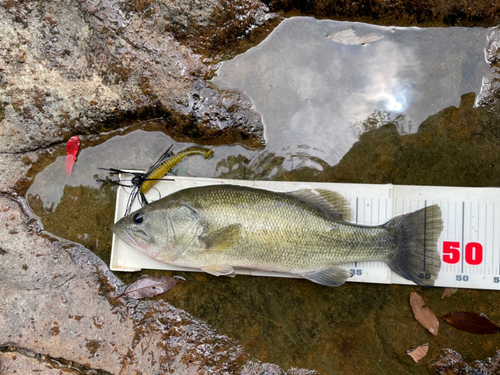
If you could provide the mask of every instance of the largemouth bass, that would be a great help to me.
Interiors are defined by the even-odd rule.
[[[323,285],[336,286],[343,284],[350,276],[349,271],[337,265],[348,262],[377,260],[386,262],[398,274],[420,285],[433,286],[439,272],[441,263],[437,247],[437,241],[443,228],[440,207],[435,205],[407,214],[396,217],[383,225],[373,226],[362,226],[348,222],[349,214],[348,202],[340,195],[331,191],[306,189],[288,193],[283,193],[232,185],[212,185],[181,190],[152,203],[119,220],[112,228],[116,235],[127,243],[155,260],[173,265],[200,269],[213,275],[232,275],[235,268],[254,269],[294,274]]]

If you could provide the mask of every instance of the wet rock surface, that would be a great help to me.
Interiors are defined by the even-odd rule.
[[[190,2],[179,2],[175,6],[168,2],[151,3],[140,12],[129,10],[128,2],[113,1],[91,2],[70,0],[56,3],[32,2],[2,2],[0,17],[3,26],[0,32],[0,70],[2,81],[0,94],[1,148],[3,152],[15,152],[33,150],[67,140],[71,135],[93,134],[126,125],[133,119],[161,117],[172,136],[196,138],[199,142],[221,143],[238,142],[254,147],[261,145],[262,127],[259,115],[252,111],[250,102],[236,93],[224,92],[211,87],[203,78],[211,70],[191,50],[178,42],[166,29],[171,15],[190,8]],[[212,7],[200,7],[197,19],[186,20],[185,26],[191,28],[199,21],[211,26],[215,11],[221,12],[221,4],[214,2]],[[256,25],[249,13],[247,19],[239,28],[242,33]]]
[[[196,1],[188,2],[176,12],[172,10],[167,17],[168,23],[166,29],[174,34],[176,39],[189,46],[195,52],[205,57],[208,61],[226,59],[244,51],[251,45],[264,38],[271,29],[279,23],[281,19],[275,14],[270,12],[268,7],[262,2],[253,0],[237,1],[223,0],[225,1]],[[203,14],[207,9],[213,15],[209,21]],[[165,2],[165,6],[172,8],[171,2]]]
[[[22,374],[32,374],[34,373],[42,375],[60,375],[61,371],[49,365],[44,361],[37,358],[33,355],[28,356],[15,351],[13,347],[10,352],[0,353],[0,372],[3,374],[13,374],[17,373]]]
[[[264,0],[273,11],[283,11],[291,15],[301,14],[310,15],[320,18],[366,22],[387,25],[416,26],[480,26],[484,27],[497,25],[500,20],[498,4],[487,1],[475,1],[473,4],[467,0],[442,1],[436,0],[388,0],[364,0],[352,2],[333,0],[313,0],[309,1],[295,0]]]

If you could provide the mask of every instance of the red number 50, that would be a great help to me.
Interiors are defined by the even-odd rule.
[[[474,265],[478,265],[482,263],[483,259],[483,248],[481,244],[476,242],[471,242],[466,244],[465,249],[465,260],[467,264]],[[450,264],[457,264],[460,260],[460,242],[450,241],[443,241],[443,262]]]

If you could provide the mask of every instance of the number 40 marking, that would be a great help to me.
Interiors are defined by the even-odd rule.
[[[459,262],[461,257],[460,246],[460,242],[450,241],[443,241],[443,262],[450,264],[455,264]],[[483,248],[481,244],[476,242],[471,242],[466,244],[464,257],[467,264],[472,265],[478,265],[482,263],[483,259]]]

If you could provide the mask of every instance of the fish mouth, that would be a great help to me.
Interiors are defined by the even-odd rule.
[[[131,232],[128,230],[120,227],[115,224],[111,225],[111,229],[117,237],[129,245],[137,249],[141,250],[145,250],[149,245],[149,237],[145,233],[141,231],[142,236],[132,235],[136,232]],[[141,237],[145,237],[145,239],[139,238]]]

